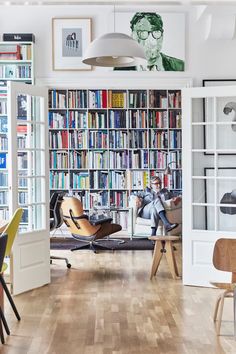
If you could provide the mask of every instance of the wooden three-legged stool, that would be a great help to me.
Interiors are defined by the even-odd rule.
[[[170,271],[174,280],[179,279],[181,278],[179,274],[176,261],[174,252],[173,241],[177,241],[180,240],[180,236],[150,236],[149,239],[153,241],[155,241],[155,245],[154,249],[152,266],[150,280],[155,275],[157,271],[161,261],[163,254],[165,254]]]

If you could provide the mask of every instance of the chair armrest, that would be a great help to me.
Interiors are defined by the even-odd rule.
[[[163,201],[164,208],[167,210],[173,210],[182,208],[182,198],[176,205],[173,200],[174,199],[171,199]]]

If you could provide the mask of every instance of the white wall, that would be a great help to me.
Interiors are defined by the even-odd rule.
[[[88,72],[58,72],[52,71],[52,46],[51,21],[53,17],[92,17],[92,37],[94,38],[108,31],[109,27],[108,23],[113,17],[113,6],[104,5],[72,6],[53,5],[51,6],[0,6],[0,35],[5,32],[27,32],[34,33],[36,37],[36,78],[57,78],[57,80],[78,80],[78,86],[83,78],[92,78],[101,76],[116,77],[123,75],[117,72],[112,72],[111,69],[101,68]],[[126,81],[128,76],[139,78],[143,77],[148,78],[194,78],[194,85],[201,85],[201,80],[205,78],[236,78],[236,67],[235,63],[236,55],[236,40],[205,40],[207,24],[207,20],[210,9],[206,10],[198,21],[196,7],[184,6],[160,7],[151,7],[145,6],[142,10],[146,11],[167,12],[186,12],[186,72],[165,72],[129,73],[123,74]],[[125,7],[117,6],[116,11],[130,11],[130,7]],[[236,13],[236,7],[230,6],[230,13]],[[135,6],[134,11],[142,8]]]

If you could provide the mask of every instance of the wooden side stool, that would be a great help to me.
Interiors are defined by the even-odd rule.
[[[150,280],[155,275],[157,271],[161,260],[164,253],[166,256],[168,265],[173,278],[174,279],[180,279],[180,278],[175,257],[173,245],[172,241],[176,241],[180,240],[180,236],[150,236],[149,238],[150,240],[155,241],[155,245],[154,249],[152,266]]]

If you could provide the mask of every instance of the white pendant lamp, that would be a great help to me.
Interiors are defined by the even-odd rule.
[[[112,33],[108,33],[96,39],[92,42],[88,48],[82,61],[86,64],[94,66],[117,67],[124,67],[135,66],[140,64],[140,60],[146,60],[144,49],[133,38],[123,33],[119,33],[116,32]]]
[[[146,60],[145,53],[143,47],[136,41],[131,37],[123,33],[115,32],[115,4],[114,7],[114,32],[103,35],[91,42],[91,43],[87,49],[84,56],[82,60],[83,63],[94,66],[115,67],[127,67],[134,66],[138,65],[142,61]]]

